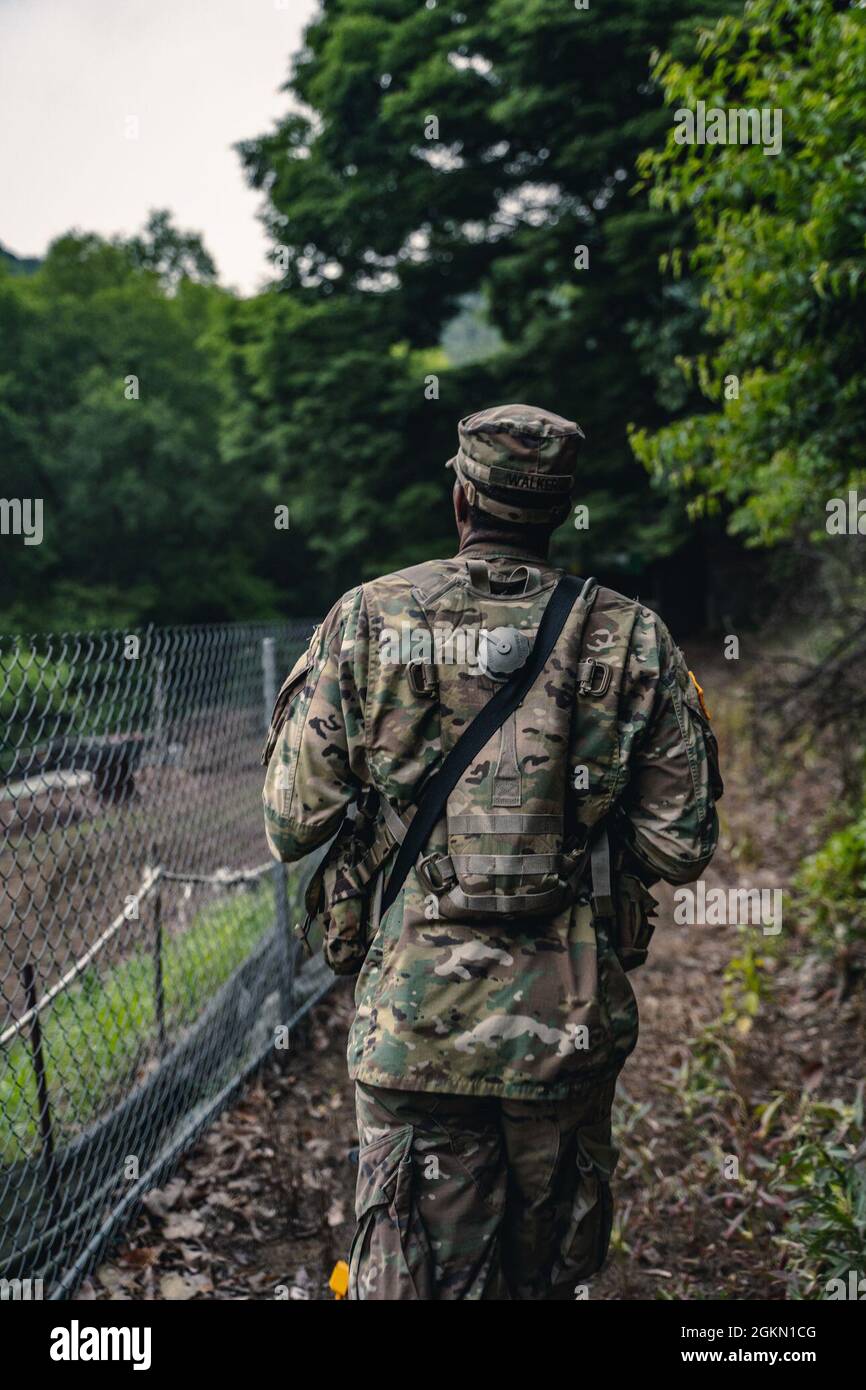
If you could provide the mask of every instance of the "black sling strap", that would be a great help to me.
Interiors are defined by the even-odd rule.
[[[388,911],[441,815],[450,794],[464,772],[508,717],[522,702],[543,669],[573,607],[580,600],[586,601],[597,583],[593,577],[583,582],[571,576],[564,576],[558,582],[544,610],[532,649],[526,662],[512,674],[465,729],[438,770],[424,788],[396,858],[382,897],[381,914]]]

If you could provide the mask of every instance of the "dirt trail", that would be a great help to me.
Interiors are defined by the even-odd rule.
[[[682,1084],[693,1038],[720,1013],[725,966],[743,945],[743,934],[733,927],[676,926],[672,918],[673,892],[663,888],[650,962],[632,975],[641,1015],[641,1038],[621,1077],[616,1115],[621,1157],[615,1182],[616,1216],[611,1256],[590,1290],[593,1299],[784,1299],[786,1288],[773,1235],[772,1204],[751,1186],[724,1180],[722,1165],[734,1155],[748,1171],[754,1126],[750,1103],[783,1082],[795,1092],[816,1060],[816,1047],[804,1047],[805,1028],[786,1029],[786,1010],[809,1016],[800,980],[780,974],[777,1001],[766,1008],[737,1058],[736,1086],[729,1107],[709,1093],[704,1103]],[[352,992],[341,984],[312,1017],[306,1049],[295,1051],[285,1071],[267,1073],[197,1146],[165,1189],[149,1196],[142,1216],[125,1244],[80,1291],[83,1298],[329,1298],[327,1276],[349,1247],[355,1170],[349,1157],[356,1142],[351,1090],[345,1075],[344,1049]],[[770,802],[758,796],[739,665],[693,652],[719,733],[726,784],[720,850],[705,878],[708,885],[786,887],[795,863],[813,844],[832,787],[809,783]],[[826,997],[829,982],[812,981],[813,995]],[[840,1010],[839,1027],[848,1028],[855,1021]]]

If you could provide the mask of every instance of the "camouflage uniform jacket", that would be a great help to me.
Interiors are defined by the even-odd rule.
[[[630,985],[585,895],[550,920],[483,923],[429,920],[424,885],[413,872],[378,926],[357,981],[355,1018],[347,1045],[351,1078],[380,1087],[549,1100],[564,1098],[617,1072],[637,1040],[637,1010]],[[401,812],[408,807],[424,774],[437,765],[467,719],[460,712],[414,697],[379,657],[383,631],[424,620],[411,597],[414,585],[429,593],[456,576],[454,616],[458,622],[468,558],[485,558],[494,576],[531,564],[551,588],[561,572],[514,547],[472,541],[453,559],[433,561],[363,584],[344,595],[313,634],[310,647],[284,685],[281,716],[263,790],[267,837],[274,857],[294,861],[328,840],[363,787],[373,784]],[[583,636],[582,653],[601,656],[618,645],[623,661],[603,699],[580,704],[592,713],[571,720],[571,748],[550,750],[584,772],[583,790],[573,794],[575,819],[586,831],[615,811],[626,843],[649,881],[684,882],[697,878],[714,852],[718,833],[707,747],[714,743],[683,657],[662,621],[652,611],[610,589],[600,588]],[[546,699],[575,701],[576,652],[563,655],[560,646],[553,680],[544,672],[532,690],[542,722]],[[516,603],[512,621],[536,629],[544,603],[536,600],[533,614]]]

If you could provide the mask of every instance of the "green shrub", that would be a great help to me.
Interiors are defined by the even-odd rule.
[[[830,836],[821,849],[805,860],[795,881],[795,907],[802,912],[810,941],[821,953],[837,958],[844,956],[848,962],[862,968],[866,962],[866,807],[857,820]]]
[[[779,1157],[777,1171],[769,1186],[771,1193],[785,1199],[784,1231],[776,1238],[784,1254],[786,1272],[792,1283],[792,1297],[828,1298],[828,1280],[838,1278],[845,1280],[852,1270],[861,1277],[866,1271],[866,1172],[862,1158],[864,1139],[862,1091],[851,1106],[837,1099],[824,1104],[805,1097],[793,1131],[786,1136],[786,1145]]]

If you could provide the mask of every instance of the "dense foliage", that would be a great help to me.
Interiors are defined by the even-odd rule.
[[[701,12],[682,0],[635,0],[583,10],[551,0],[471,0],[461,7],[396,0],[375,7],[357,0],[329,0],[308,32],[288,87],[298,106],[270,133],[240,147],[252,183],[267,194],[267,220],[287,297],[323,317],[309,321],[339,365],[316,379],[308,360],[285,373],[286,333],[273,337],[271,317],[259,344],[263,398],[273,430],[292,435],[304,415],[322,423],[290,466],[293,491],[322,492],[324,465],[329,478],[321,509],[332,521],[325,534],[305,528],[304,543],[331,556],[334,583],[347,583],[350,572],[338,563],[345,535],[348,555],[408,557],[451,526],[440,464],[452,453],[455,419],[485,404],[516,399],[537,401],[579,419],[588,437],[580,500],[590,505],[590,533],[561,532],[560,556],[634,583],[654,558],[678,548],[688,530],[680,504],[651,492],[627,445],[626,423],[666,420],[686,395],[670,370],[670,354],[699,342],[700,311],[681,285],[668,294],[657,275],[658,254],[682,238],[689,220],[632,195],[637,155],[662,139],[669,120],[649,73],[650,54],[661,45],[691,55]],[[472,371],[431,360],[469,294],[480,300],[499,347]],[[359,459],[339,421],[336,447],[328,447],[327,424],[348,407],[373,479],[383,472],[397,507],[384,513],[359,476]],[[431,370],[439,375],[439,399],[426,399],[425,384]],[[721,0],[700,7],[710,17],[737,8]]]
[[[11,276],[0,269],[0,448],[4,498],[40,498],[43,512],[43,540],[28,546],[21,535],[4,535],[0,559],[0,609],[7,627],[207,618],[258,612],[270,602],[271,587],[252,576],[244,544],[244,518],[257,501],[221,461],[219,431],[220,388],[213,334],[223,294],[192,277],[201,269],[209,280],[208,259],[196,238],[174,237],[158,215],[144,236],[127,245],[76,233],[57,240],[35,274]]]
[[[703,37],[698,60],[686,65],[663,54],[653,70],[671,108],[694,108],[700,99],[709,107],[766,109],[782,113],[782,151],[769,156],[760,145],[680,145],[672,127],[664,149],[647,152],[641,161],[655,207],[692,213],[697,234],[689,268],[699,276],[714,347],[707,354],[682,361],[683,368],[712,405],[653,433],[636,433],[636,452],[657,476],[688,491],[696,511],[721,505],[732,510],[731,526],[753,543],[779,542],[797,534],[826,539],[827,502],[866,482],[862,445],[866,394],[866,11],[830,0],[751,0],[741,18],[726,18]],[[724,388],[731,377],[737,378],[738,394]]]
[[[218,288],[203,244],[156,212],[142,234],[124,243],[75,232],[55,242],[42,265],[0,256],[0,443],[4,497],[42,496],[47,524],[40,547],[5,537],[0,560],[0,620],[7,627],[319,612],[351,582],[451,544],[449,488],[443,470],[459,416],[494,401],[532,398],[579,419],[588,437],[579,500],[590,504],[590,531],[560,530],[556,557],[653,598],[659,561],[679,553],[689,533],[684,500],[699,520],[716,511],[748,540],[771,542],[824,533],[825,501],[862,481],[864,193],[865,12],[830,0],[707,1],[702,19],[685,0],[634,0],[586,11],[549,0],[473,0],[461,9],[413,0],[328,0],[308,30],[287,86],[294,107],[273,131],[238,147],[250,181],[262,191],[280,280],[265,294],[242,300]],[[699,101],[781,109],[785,141],[777,158],[756,147],[678,145],[673,111]],[[734,376],[739,394],[725,400],[724,380]],[[287,530],[274,526],[278,507],[288,509]]]
[[[460,416],[497,401],[528,398],[579,419],[588,438],[579,499],[590,506],[590,531],[561,530],[558,557],[647,594],[654,562],[679,550],[690,529],[680,500],[651,486],[628,446],[627,424],[661,425],[693,398],[671,365],[677,352],[699,350],[702,318],[692,284],[664,285],[658,255],[689,240],[691,219],[633,194],[638,154],[662,142],[670,120],[648,66],[657,48],[693,59],[699,15],[686,0],[632,0],[587,11],[552,0],[472,0],[461,9],[413,0],[328,0],[309,29],[288,85],[295,106],[274,131],[239,146],[249,179],[265,193],[278,287],[245,301],[218,290],[202,243],[155,213],[144,234],[123,244],[76,233],[59,240],[33,275],[7,258],[0,270],[0,432],[5,496],[41,495],[47,522],[42,546],[3,545],[0,609],[4,625],[228,617],[273,611],[318,612],[357,579],[451,545],[450,491],[444,470]],[[736,10],[735,0],[704,0],[706,19]],[[274,507],[289,510],[289,532],[274,527]],[[138,377],[139,398],[128,397],[128,376]]]

